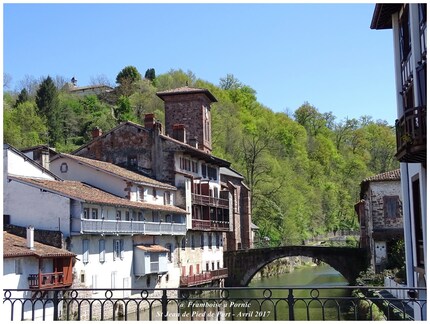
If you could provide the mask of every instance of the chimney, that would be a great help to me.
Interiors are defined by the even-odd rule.
[[[186,143],[186,132],[185,125],[183,124],[174,124],[173,127],[173,138],[184,143]]]
[[[151,114],[145,114],[144,117],[144,127],[147,129],[152,130],[154,128],[155,120],[155,116],[152,112]]]
[[[94,139],[102,135],[102,131],[101,128],[97,127],[95,127],[92,131],[92,138]]]
[[[27,228],[27,248],[31,249],[29,250],[34,250],[34,227],[30,226],[28,227]]]

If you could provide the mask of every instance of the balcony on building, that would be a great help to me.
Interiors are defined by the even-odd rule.
[[[411,108],[405,111],[403,116],[396,121],[396,128],[397,150],[396,157],[399,162],[414,163],[426,163],[426,106],[421,106],[417,107]]]
[[[174,220],[170,222],[162,221],[155,222],[151,221],[137,220],[121,220],[99,219],[90,219],[80,218],[80,232],[83,234],[108,234],[131,235],[135,234],[146,235],[185,235],[187,230],[185,220]]]
[[[53,258],[54,269],[51,269],[52,272],[44,272],[40,268],[38,273],[34,274],[29,274],[28,279],[29,289],[50,289],[70,287],[73,283],[72,272],[72,258],[68,257],[66,258]]]
[[[180,277],[180,286],[183,287],[189,287],[202,285],[211,283],[214,280],[222,279],[228,277],[228,269],[226,268],[223,268],[219,269],[210,271],[206,271],[199,274],[188,275]]]
[[[142,276],[150,274],[154,274],[165,273],[168,271],[167,265],[168,265],[170,251],[167,249],[159,245],[138,245],[134,247],[134,275],[138,276]]]
[[[208,183],[199,183],[194,186],[191,196],[192,208],[192,229],[199,230],[214,231],[230,231],[230,208],[229,191],[220,191],[219,194],[214,194]]]
[[[221,207],[215,207],[201,204],[193,202],[192,225],[192,229],[196,230],[211,231],[230,231],[229,213],[229,209]]]

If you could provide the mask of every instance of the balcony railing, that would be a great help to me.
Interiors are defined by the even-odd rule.
[[[426,163],[426,106],[422,106],[406,110],[403,116],[396,121],[396,127],[397,149],[396,157],[400,162],[419,163]]]
[[[124,221],[96,219],[81,219],[81,232],[87,234],[111,233],[114,234],[132,234],[155,235],[186,235],[186,223],[155,222],[139,221]]]
[[[64,277],[64,272],[55,272],[53,273],[46,273],[30,274],[28,278],[29,284],[29,288],[34,289],[49,289],[65,287],[71,286],[73,282],[67,282]]]
[[[227,199],[217,198],[210,196],[194,194],[192,194],[192,204],[207,206],[213,207],[228,208],[229,208],[229,200]]]
[[[192,229],[199,230],[204,230],[211,231],[209,230],[224,231],[229,231],[229,222],[219,221],[208,220],[196,219],[192,219]]]
[[[220,269],[208,271],[203,272],[203,273],[185,276],[181,276],[180,281],[181,286],[186,287],[195,286],[204,284],[209,283],[213,280],[220,279],[228,277],[228,270],[227,268],[224,268]]]
[[[222,269],[212,270],[210,271],[212,279],[214,280],[217,279],[227,278],[228,276],[228,269],[226,268],[220,268]]]
[[[188,287],[200,285],[204,284],[209,283],[212,281],[211,273],[209,272],[202,272],[204,273],[185,276],[181,276],[180,281],[180,285],[183,287]]]

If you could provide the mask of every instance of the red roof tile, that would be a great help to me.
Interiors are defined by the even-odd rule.
[[[137,245],[136,247],[146,252],[169,252],[169,250],[168,249],[163,247],[159,245]]]
[[[190,94],[201,93],[206,94],[207,97],[213,102],[217,102],[217,100],[213,95],[208,89],[198,88],[194,88],[186,86],[185,87],[181,87],[158,92],[155,94],[162,99],[167,96],[169,96],[181,94]]]
[[[400,180],[400,169],[396,169],[396,170],[389,171],[376,175],[369,177],[363,180],[362,182],[366,182],[385,181],[393,181]]]
[[[159,205],[142,202],[137,202],[118,197],[104,191],[76,181],[59,181],[25,177],[9,176],[10,179],[38,187],[39,188],[71,198],[89,203],[102,204],[114,206],[140,208],[152,210],[164,211],[173,213],[186,214],[186,211],[178,207],[167,205]]]
[[[60,257],[72,257],[76,255],[68,251],[47,245],[38,242],[34,242],[34,249],[32,250],[27,247],[27,239],[22,237],[5,232],[3,232],[3,257],[6,258],[26,256],[31,256],[39,258]]]

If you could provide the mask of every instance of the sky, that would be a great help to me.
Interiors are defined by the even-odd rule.
[[[126,66],[135,66],[143,76],[148,68],[154,68],[157,75],[176,70],[191,71],[199,79],[218,85],[221,78],[230,73],[241,82],[255,90],[258,102],[276,112],[292,113],[306,101],[323,113],[331,111],[338,121],[367,115],[376,120],[384,120],[393,126],[396,118],[393,43],[392,30],[371,30],[370,25],[375,5],[371,3],[182,3],[97,3],[93,4],[77,3],[19,3],[5,2],[3,6],[3,72],[13,78],[9,90],[20,91],[19,84],[27,75],[36,78],[61,76],[68,80],[75,76],[79,86],[89,85],[93,79],[103,75],[114,85],[117,74]]]

